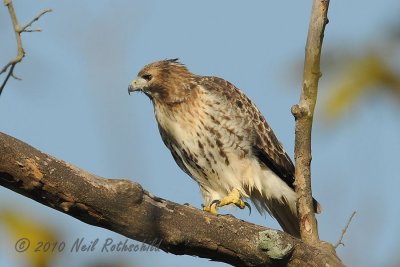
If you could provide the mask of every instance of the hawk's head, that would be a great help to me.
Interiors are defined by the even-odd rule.
[[[178,103],[184,101],[188,96],[194,83],[193,83],[195,76],[191,73],[188,70],[184,65],[178,62],[178,59],[168,59],[151,63],[143,67],[139,72],[135,80],[132,81],[128,88],[128,92],[140,91],[146,94],[151,100],[163,103]]]

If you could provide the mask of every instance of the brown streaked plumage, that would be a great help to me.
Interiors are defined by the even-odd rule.
[[[216,212],[216,208],[232,203],[244,209],[246,203],[241,200],[250,198],[260,212],[266,211],[276,218],[284,230],[299,237],[299,225],[296,208],[296,195],[294,191],[294,167],[292,162],[263,116],[249,98],[233,85],[223,79],[216,77],[199,76],[191,73],[184,65],[174,59],[155,62],[145,66],[139,73],[136,79],[130,85],[128,91],[142,91],[152,100],[159,129],[162,139],[179,166],[183,170],[199,184],[204,200],[205,210]],[[315,212],[320,212],[319,204],[314,200]]]

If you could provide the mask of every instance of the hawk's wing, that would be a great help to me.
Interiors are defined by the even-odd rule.
[[[222,78],[214,77],[201,77],[198,82],[203,88],[220,96],[228,102],[235,119],[246,120],[246,123],[239,123],[242,125],[247,125],[250,129],[248,139],[249,139],[253,154],[259,159],[259,161],[275,173],[290,187],[294,189],[294,165],[266,121],[261,113],[248,97],[232,84]]]
[[[253,146],[253,151],[257,158],[276,174],[290,187],[294,190],[294,173],[295,169],[293,164],[291,160],[283,148],[281,144],[277,139],[272,130],[267,123],[263,117],[258,123],[263,125],[262,129],[255,132],[255,138]]]
[[[192,177],[191,173],[190,172],[187,168],[183,162],[181,157],[178,154],[176,147],[176,142],[171,135],[169,135],[167,131],[160,126],[160,124],[158,124],[159,131],[162,139],[164,143],[170,151],[174,159],[177,164],[185,173],[191,177]]]

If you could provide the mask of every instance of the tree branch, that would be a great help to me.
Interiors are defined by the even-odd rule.
[[[295,174],[296,180],[296,192],[298,197],[297,206],[300,222],[300,232],[302,240],[308,244],[315,245],[319,242],[318,230],[313,207],[311,185],[311,175],[310,168],[312,156],[311,155],[311,137],[313,117],[314,110],[317,98],[318,82],[321,75],[320,68],[320,56],[325,26],[328,22],[327,15],[329,4],[329,0],[313,0],[312,10],[305,52],[305,56],[302,91],[299,104],[292,107],[292,112],[296,120],[295,135],[295,161],[296,167]]]
[[[13,72],[16,65],[21,62],[25,55],[25,52],[23,48],[21,36],[21,32],[33,32],[40,31],[40,29],[27,29],[36,21],[42,16],[47,13],[53,10],[49,9],[44,10],[33,19],[25,26],[21,27],[16,16],[12,0],[4,0],[4,5],[8,8],[15,34],[17,43],[17,56],[13,59],[8,62],[0,71],[0,75],[8,70],[6,77],[0,87],[0,96],[10,77],[18,79]]]
[[[335,254],[325,252],[304,243],[283,232],[245,222],[228,215],[213,215],[190,206],[177,204],[154,196],[136,183],[121,179],[105,179],[82,170],[68,163],[50,156],[6,134],[0,133],[0,185],[54,209],[58,210],[89,224],[102,227],[139,241],[150,244],[156,240],[160,240],[160,249],[178,255],[193,255],[227,263],[238,266],[343,266]]]
[[[342,241],[346,232],[347,232],[347,230],[352,220],[356,213],[356,211],[353,211],[353,212],[349,218],[347,223],[342,231],[342,232],[338,240],[334,246],[335,250],[339,245],[343,245],[344,247],[344,243],[342,243]]]

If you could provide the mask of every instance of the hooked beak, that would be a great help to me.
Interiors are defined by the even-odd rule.
[[[142,91],[147,82],[146,80],[140,77],[138,77],[135,79],[129,84],[128,89],[128,94],[130,95],[131,92],[140,91]]]

